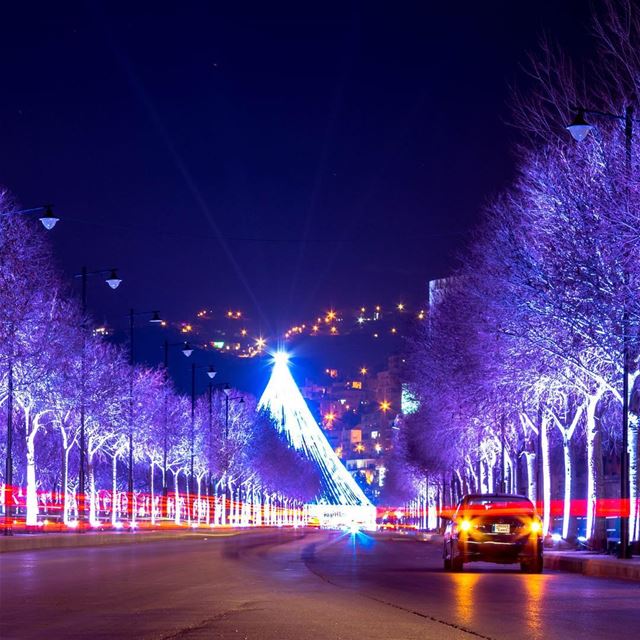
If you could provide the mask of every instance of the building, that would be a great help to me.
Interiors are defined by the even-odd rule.
[[[326,385],[318,385],[308,381],[302,389],[303,395],[310,405],[316,407],[324,434],[334,450],[371,500],[376,501],[384,484],[388,457],[393,448],[394,432],[393,427],[396,416],[400,413],[402,404],[402,373],[404,362],[398,355],[388,358],[387,369],[374,373],[360,371],[357,375],[343,378],[338,375],[330,376]]]

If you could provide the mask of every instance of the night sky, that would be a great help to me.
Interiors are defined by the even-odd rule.
[[[115,297],[105,287],[91,286],[90,303],[97,315],[124,327],[126,308],[159,309],[171,321],[190,317],[201,307],[242,309],[268,332],[279,330],[330,305],[353,307],[382,300],[422,300],[428,279],[448,274],[484,204],[509,182],[514,170],[512,147],[518,134],[507,125],[509,85],[527,85],[520,67],[545,28],[574,50],[580,49],[587,18],[587,2],[514,2],[454,3],[455,8],[434,8],[436,3],[199,3],[35,2],[4,5],[1,23],[0,180],[26,208],[51,201],[62,220],[52,236],[60,264],[69,278],[81,267],[119,267],[124,283]]]

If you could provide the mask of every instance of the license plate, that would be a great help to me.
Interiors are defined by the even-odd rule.
[[[509,534],[510,532],[510,525],[508,524],[493,524],[493,533],[504,534]]]

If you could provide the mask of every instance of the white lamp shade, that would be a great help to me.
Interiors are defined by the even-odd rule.
[[[574,119],[566,128],[577,142],[583,142],[593,127],[584,119],[584,111],[579,111]]]
[[[52,230],[60,219],[52,215],[45,215],[39,218],[39,219],[42,224],[46,230]]]
[[[112,270],[110,276],[106,279],[106,283],[114,290],[118,288],[122,281],[122,279],[118,278],[116,270]]]

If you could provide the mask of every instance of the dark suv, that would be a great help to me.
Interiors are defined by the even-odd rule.
[[[525,497],[505,494],[471,494],[463,497],[445,531],[443,550],[444,566],[445,570],[461,571],[465,562],[486,561],[500,563],[520,563],[521,571],[531,573],[541,573],[543,568],[542,524],[531,501]]]

